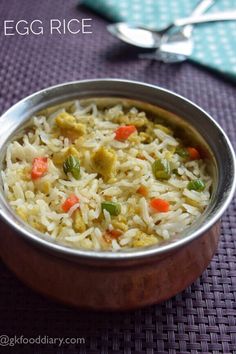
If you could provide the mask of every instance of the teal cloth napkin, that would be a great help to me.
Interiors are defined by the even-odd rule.
[[[142,25],[147,25],[157,29],[164,27],[177,18],[189,16],[199,0],[84,0],[84,4],[100,14],[115,22],[124,21]],[[195,25],[193,36],[194,40],[194,51],[189,59],[228,76],[232,79],[236,80],[236,21],[227,21],[225,22],[212,23]],[[208,11],[208,13],[236,10],[236,0],[216,0],[214,5]]]

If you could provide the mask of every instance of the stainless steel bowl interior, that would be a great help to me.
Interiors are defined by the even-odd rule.
[[[198,237],[210,228],[221,216],[232,199],[236,184],[235,169],[235,158],[233,149],[226,135],[216,122],[202,109],[188,100],[174,93],[159,87],[125,80],[106,79],[102,80],[89,80],[62,84],[45,89],[23,99],[3,114],[1,118],[2,124],[0,132],[0,167],[3,165],[7,143],[14,138],[21,127],[25,125],[30,117],[40,111],[56,105],[77,99],[86,101],[97,98],[98,104],[102,105],[108,102],[116,102],[122,99],[129,105],[135,100],[135,105],[157,116],[162,116],[172,125],[182,127],[189,137],[194,137],[207,152],[210,169],[214,180],[211,201],[209,206],[201,218],[177,238],[162,246],[145,248],[137,250],[129,250],[115,253],[113,252],[77,250],[51,241],[46,237],[26,224],[14,214],[4,196],[2,179],[0,188],[0,216],[12,227],[19,232],[19,237],[24,237],[35,245],[43,248],[58,255],[84,261],[99,260],[103,263],[110,262],[120,264],[120,260],[132,261],[158,255],[172,251]],[[109,98],[104,101],[104,97]]]

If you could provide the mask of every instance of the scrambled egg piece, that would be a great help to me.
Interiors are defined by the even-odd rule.
[[[143,247],[152,245],[157,243],[158,241],[158,239],[154,236],[153,235],[149,235],[143,232],[140,232],[133,238],[132,243],[132,247]]]
[[[112,120],[116,123],[124,125],[133,125],[138,128],[140,128],[146,125],[148,125],[149,121],[148,120],[145,116],[139,116],[127,115],[123,115],[116,118]]]
[[[26,166],[28,167],[21,168],[17,170],[17,174],[19,175],[22,180],[27,182],[31,181],[31,173],[30,175],[31,170],[30,167]]]
[[[63,151],[55,153],[54,154],[52,158],[53,162],[56,166],[59,166],[63,164],[66,158],[70,156],[71,155],[80,158],[78,150],[73,146],[70,146]]]
[[[35,180],[34,184],[37,189],[38,190],[43,193],[45,194],[49,194],[52,187],[52,183],[49,181],[42,181],[39,179],[40,180]]]
[[[73,227],[76,232],[82,233],[86,230],[86,226],[83,220],[80,210],[77,209],[74,213],[73,218],[74,216]]]
[[[77,123],[76,118],[72,115],[66,112],[62,112],[64,113],[61,113],[55,118],[55,122],[57,126],[61,129],[61,133],[65,136],[72,140],[74,140],[81,136],[85,135],[86,133],[86,127],[85,125],[81,123]]]
[[[93,166],[93,167],[97,173],[101,174],[104,179],[106,180],[108,179],[114,174],[115,170],[116,160],[116,156],[115,152],[111,149],[106,149],[105,147],[101,146],[98,150],[94,152],[91,158]]]

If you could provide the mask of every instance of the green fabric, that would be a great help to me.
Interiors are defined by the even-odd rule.
[[[177,18],[189,16],[199,0],[84,0],[84,4],[100,14],[115,22],[124,21],[142,25],[147,25],[157,29],[164,27]],[[225,22],[212,23],[197,25],[195,26],[193,35],[194,39],[194,50],[190,59],[202,65],[218,71],[234,80],[236,79],[236,21],[227,21]],[[216,3],[207,11],[210,13],[222,11],[236,10],[236,0],[216,0]]]

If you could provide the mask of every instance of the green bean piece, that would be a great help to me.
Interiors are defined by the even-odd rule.
[[[152,170],[154,175],[156,179],[169,179],[171,176],[171,170],[170,163],[165,159],[158,159],[160,160],[155,160],[155,161],[152,166]]]
[[[64,162],[63,165],[63,169],[66,175],[67,174],[70,172],[74,178],[78,180],[80,177],[80,162],[78,158],[74,156],[70,155]]]
[[[189,153],[187,149],[185,148],[177,147],[176,149],[176,153],[181,157],[185,159],[189,158]]]
[[[188,183],[187,188],[187,189],[192,190],[194,190],[200,192],[204,190],[205,188],[205,183],[200,179],[195,179],[197,180],[193,180]]]
[[[121,207],[119,203],[113,202],[102,202],[101,205],[102,210],[104,210],[104,209],[110,213],[110,215],[114,216],[118,216],[119,215],[121,211]]]

